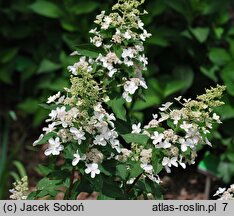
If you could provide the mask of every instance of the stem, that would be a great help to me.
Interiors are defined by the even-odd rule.
[[[144,173],[141,173],[141,174],[137,176],[133,183],[132,183],[127,191],[127,193],[130,193],[135,185],[142,175]]]
[[[75,168],[73,167],[70,177],[70,186],[69,184],[67,199],[70,200],[72,193],[71,195],[72,191],[73,185],[74,180]]]

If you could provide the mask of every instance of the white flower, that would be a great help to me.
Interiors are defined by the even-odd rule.
[[[143,78],[139,80],[139,82],[140,86],[146,89],[148,88],[144,79]]]
[[[85,131],[84,133],[81,127],[79,130],[77,128],[73,127],[71,129],[70,127],[70,132],[74,135],[73,138],[78,141],[78,144],[81,144],[82,140],[86,140],[85,133]]]
[[[129,30],[127,30],[123,35],[124,38],[129,40],[130,39],[132,38],[131,33],[133,33]]]
[[[220,116],[215,113],[214,112],[212,118],[216,121],[218,122],[216,123],[221,123],[220,118]]]
[[[143,63],[145,67],[147,64],[148,66],[148,59],[149,58],[145,57],[144,53],[143,55],[139,56],[139,61]]]
[[[139,124],[133,124],[132,127],[132,132],[131,133],[139,134],[141,131],[141,123],[137,123]]]
[[[124,64],[128,66],[129,67],[133,66],[134,65],[133,61],[128,59],[129,58],[125,58],[124,60]]]
[[[78,149],[77,151],[73,156],[75,157],[72,162],[72,165],[75,166],[79,163],[80,160],[85,160],[86,159],[86,155],[83,155],[81,158],[78,152]]]
[[[182,98],[182,96],[180,96],[173,99],[177,100],[179,103]]]
[[[95,36],[92,38],[90,38],[90,42],[94,44],[96,47],[100,47],[102,44],[102,38],[99,36]]]
[[[131,48],[126,48],[128,49],[123,49],[123,52],[121,56],[125,59],[125,58],[130,57],[128,58],[133,58],[135,54],[136,51],[135,50]]]
[[[151,136],[152,141],[153,139],[153,144],[155,145],[161,142],[162,142],[163,138],[164,138],[164,134],[160,133],[159,134],[156,130],[153,134],[153,136]]]
[[[180,126],[180,128],[186,131],[187,132],[189,132],[189,128],[190,129],[194,126],[191,124],[189,124],[184,121],[183,122]]]
[[[74,75],[77,75],[77,68],[74,66],[68,66],[67,68],[69,72],[70,72]]]
[[[120,153],[121,151],[120,143],[119,140],[115,139],[111,139],[110,142],[111,145],[114,150],[115,148],[117,152]]]
[[[191,145],[192,144],[190,139],[188,140],[183,139],[185,138],[180,138],[179,141],[181,145],[181,151],[183,152],[187,151],[189,145],[190,147]]]
[[[33,142],[33,146],[36,146],[38,142],[39,142],[43,139],[44,135],[42,133],[37,140]]]
[[[96,136],[94,141],[92,142],[96,145],[106,146],[107,144],[107,143],[103,135],[101,134],[102,135],[98,135]]]
[[[112,68],[114,69],[109,70],[108,75],[109,77],[113,77],[113,76],[118,70],[116,68]]]
[[[104,23],[102,23],[101,29],[105,29],[104,30],[108,29],[110,25],[112,22],[112,18],[108,16],[105,16],[104,21]]]
[[[124,92],[122,95],[122,96],[128,103],[132,102],[132,99],[128,92]]]
[[[173,122],[176,126],[181,118],[181,112],[178,110],[173,110],[170,114],[170,115],[172,119],[173,120],[174,120]]]
[[[58,107],[56,108],[57,116],[57,118],[62,119],[63,119],[66,114],[66,107],[64,106],[60,107],[62,108]]]
[[[133,184],[136,178],[131,178],[125,183],[130,185]]]
[[[205,139],[205,143],[210,146],[212,147],[212,145],[210,141],[206,138]]]
[[[226,191],[226,188],[223,188],[219,187],[215,194],[212,196],[216,196],[222,194]]]
[[[61,144],[60,142],[60,138],[58,137],[54,138],[56,139],[50,138],[49,140],[49,144],[48,149],[45,150],[44,154],[47,156],[52,155],[50,154],[54,155],[58,155],[60,154],[60,150],[61,152],[64,148],[64,146],[63,145],[59,145]]]
[[[60,97],[61,93],[59,91],[58,93],[54,95],[49,97],[47,101],[48,105],[49,104],[53,102]]]
[[[163,142],[161,142],[157,145],[154,146],[157,148],[162,148],[166,149],[171,147],[171,143],[166,140]]]
[[[152,181],[158,184],[162,182],[160,179],[158,175],[147,175],[151,181]]]
[[[147,37],[148,38],[153,34],[148,33],[144,28],[142,35],[141,33],[140,38],[142,41],[145,41]]]
[[[141,30],[142,28],[143,30],[144,24],[139,18],[138,22],[138,26]]]
[[[56,110],[52,110],[49,114],[50,119],[47,119],[46,122],[49,122],[55,120],[57,116],[57,111]]]
[[[160,113],[161,117],[158,121],[158,122],[162,122],[168,119],[169,117],[169,115],[165,113]]]
[[[180,160],[178,161],[182,168],[185,169],[186,168],[186,164],[182,162],[183,158],[184,157],[180,156]]]
[[[124,86],[124,90],[130,94],[133,95],[138,88],[138,86],[134,80],[130,80],[132,81],[126,81]]]
[[[96,173],[97,174],[100,174],[100,170],[98,168],[98,164],[97,163],[94,163],[90,164],[86,164],[87,168],[85,170],[86,175],[87,174],[91,173],[91,178],[95,178]]]
[[[46,134],[51,132],[55,130],[56,129],[55,125],[56,127],[56,123],[54,122],[50,124],[49,123],[48,128],[46,127],[45,126],[42,130],[46,132]]]
[[[162,163],[162,164],[165,168],[167,172],[168,173],[172,172],[171,171],[170,167],[173,165],[173,166],[178,167],[177,158],[178,157],[172,157],[171,159],[167,157],[164,157]]]
[[[163,106],[158,109],[161,111],[165,111],[169,109],[169,107],[174,103],[168,102],[164,104],[161,105]]]
[[[119,29],[116,29],[116,31],[115,35],[113,35],[112,39],[114,43],[121,43],[122,42],[122,38],[121,33]]]
[[[153,166],[149,164],[145,163],[143,163],[140,165],[143,170],[148,173],[151,173],[153,170]]]

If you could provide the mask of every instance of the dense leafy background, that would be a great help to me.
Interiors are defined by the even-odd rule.
[[[38,135],[47,111],[38,105],[43,103],[48,96],[68,85],[68,73],[65,68],[75,60],[68,55],[75,49],[76,45],[87,43],[89,39],[88,31],[92,28],[95,16],[102,10],[108,10],[115,0],[108,0],[104,2],[100,0],[16,0],[12,1],[0,0],[0,106],[0,197],[5,193],[5,183],[12,168],[11,161],[24,159],[29,152],[31,143]],[[146,102],[138,101],[132,105],[132,112],[139,120],[146,121],[152,116],[148,114],[156,111],[156,107],[161,103],[171,99],[176,95],[195,96],[199,93],[203,92],[206,87],[214,86],[218,83],[227,85],[227,93],[224,99],[227,104],[217,111],[222,116],[223,124],[214,130],[213,143],[214,149],[202,149],[200,160],[204,157],[208,168],[211,159],[217,163],[216,169],[211,171],[218,175],[227,183],[234,177],[234,145],[233,140],[234,132],[234,27],[233,2],[226,0],[147,0],[145,6],[150,14],[144,18],[147,28],[153,35],[146,45],[146,51],[150,61],[149,71],[145,74],[149,87],[145,92]],[[212,156],[205,156],[205,151],[210,151]],[[26,168],[31,167],[27,162]]]

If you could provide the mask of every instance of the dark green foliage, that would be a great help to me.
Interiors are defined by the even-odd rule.
[[[234,51],[233,2],[228,0],[147,0],[144,6],[149,13],[144,19],[148,29],[153,35],[147,43],[146,51],[150,64],[146,77],[149,88],[144,91],[144,98],[138,98],[128,111],[139,120],[147,122],[151,117],[151,112],[157,112],[156,107],[162,102],[169,100],[176,95],[183,94],[189,97],[195,96],[210,86],[214,86],[219,83],[227,86],[226,104],[216,111],[222,116],[223,124],[216,131],[216,135],[213,140],[214,148],[209,150],[220,156],[219,170],[225,181],[230,181],[234,175],[234,169],[227,167],[233,165],[234,155],[233,131],[234,125]],[[13,109],[22,119],[29,119],[34,127],[38,127],[49,113],[37,105],[45,102],[48,96],[68,85],[69,74],[66,69],[68,65],[74,63],[77,58],[68,56],[74,50],[82,51],[82,44],[87,44],[89,39],[89,31],[92,27],[95,16],[102,10],[109,10],[115,1],[111,0],[104,1],[98,0],[16,0],[12,1],[0,1],[0,101],[0,112],[4,114]],[[119,99],[114,99],[108,104],[118,117],[124,140],[131,142],[127,134],[131,132],[125,121],[125,108]],[[124,167],[118,167],[117,171],[122,178],[126,175]],[[98,198],[112,198],[107,191]],[[133,139],[141,139],[143,143],[148,142],[142,137],[136,137]],[[95,51],[88,50],[89,54],[97,55]],[[42,191],[40,196],[44,196],[46,192]],[[149,191],[152,186],[147,186]],[[157,170],[161,167],[153,167]],[[108,185],[108,181],[103,183]],[[116,194],[117,198],[121,194]],[[231,172],[230,176],[226,175]]]

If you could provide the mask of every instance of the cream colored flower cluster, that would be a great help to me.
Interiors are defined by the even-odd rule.
[[[28,182],[28,177],[26,176],[24,177],[19,181],[18,181],[13,184],[14,186],[14,188],[9,190],[10,193],[12,193],[12,195],[10,195],[10,199],[17,200],[26,200],[29,193]]]
[[[224,188],[218,188],[217,192],[212,196],[219,196],[219,199],[217,200],[234,200],[234,184],[232,184],[228,189]]]
[[[64,94],[58,93],[48,98],[48,107],[52,109],[47,120],[48,126],[43,128],[44,132],[33,145],[48,143],[48,147],[45,151],[45,156],[56,156],[62,154],[69,160],[73,166],[82,169],[93,178],[101,172],[100,167],[104,161],[112,159],[122,163],[130,161],[139,162],[139,169],[142,169],[143,175],[155,182],[160,183],[158,174],[164,167],[167,172],[171,172],[171,166],[186,168],[186,164],[194,164],[196,156],[196,148],[198,144],[211,144],[206,138],[214,123],[221,123],[218,115],[212,112],[212,108],[223,104],[219,100],[225,88],[221,86],[207,90],[206,94],[198,96],[196,100],[176,98],[177,104],[181,107],[172,109],[173,103],[169,102],[161,105],[159,115],[153,115],[153,119],[141,129],[141,122],[132,126],[132,136],[139,135],[149,139],[145,145],[134,143],[128,148],[123,148],[119,138],[120,134],[116,128],[116,115],[108,112],[107,101],[113,99],[113,95],[118,95],[119,100],[123,98],[126,102],[131,102],[140,87],[147,89],[143,74],[149,61],[144,53],[144,41],[151,36],[144,28],[144,24],[140,18],[141,13],[137,8],[145,1],[133,0],[120,0],[113,8],[113,12],[108,15],[103,11],[96,18],[95,23],[99,26],[89,32],[92,33],[91,42],[98,51],[85,51],[83,56],[78,52],[73,53],[79,60],[67,68],[71,74],[70,78],[71,86],[65,89]]]

